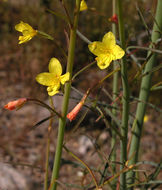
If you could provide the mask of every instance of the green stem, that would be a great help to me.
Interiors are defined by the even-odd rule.
[[[150,47],[146,47],[136,46],[128,46],[126,50],[133,49],[137,49],[148,50],[146,51],[150,50],[149,51],[157,53],[162,54],[162,51],[160,50],[154,49]]]
[[[50,141],[51,143],[50,138],[50,133],[52,125],[52,123],[53,117],[52,119],[51,117],[50,122],[48,129],[47,145],[46,151],[46,155],[45,168],[45,176],[44,189],[47,190],[48,190],[48,176],[49,164],[49,160],[50,146]]]
[[[51,190],[56,190],[57,186],[57,184],[55,180],[59,179],[58,178],[60,166],[61,157],[63,145],[64,135],[64,131],[66,123],[66,118],[68,107],[69,100],[71,87],[71,83],[70,82],[66,84],[65,85],[65,92],[63,102],[62,113],[63,117],[59,119],[59,123],[58,136],[56,150],[54,164],[52,174],[51,182],[52,186]],[[70,77],[72,77],[72,73],[74,60],[75,47],[76,39],[76,30],[78,23],[79,14],[80,4],[80,0],[76,0],[76,10],[74,18],[74,22],[73,26],[70,31],[70,39],[68,56],[67,65],[67,72],[71,73],[70,74]]]
[[[89,39],[82,34],[78,29],[77,31],[77,35],[84,41],[88,44],[92,43]]]
[[[96,62],[97,61],[94,61],[84,67],[75,74],[73,75],[72,80],[73,81],[76,77],[77,76],[81,73],[86,70],[90,67],[94,65]]]
[[[127,140],[128,128],[129,110],[129,88],[128,84],[127,67],[126,58],[124,57],[121,61],[121,74],[122,80],[123,94],[122,101],[123,105],[122,118],[121,133],[123,137],[123,139],[121,142],[121,156],[120,160],[122,164],[121,166],[121,170],[125,167],[125,163],[127,160]],[[118,6],[118,14],[119,30],[119,34],[122,48],[125,50],[126,48],[125,40],[124,27],[123,19],[122,6],[122,0],[117,0]],[[120,180],[120,189],[125,190],[126,190],[126,173],[121,173]]]
[[[142,102],[147,102],[149,97],[149,93],[151,85],[151,83],[152,73],[150,72],[154,66],[156,62],[156,53],[154,53],[147,63],[145,69],[144,73],[150,73],[142,78],[142,79],[139,97],[139,101],[140,101],[138,104],[136,114],[136,118],[134,122],[134,129],[132,132],[132,139],[130,147],[129,156],[130,157],[134,154],[133,158],[131,159],[129,163],[130,165],[136,163],[138,160],[138,155],[140,144],[141,135],[142,131],[143,121],[146,109],[146,104]],[[158,0],[156,14],[155,19],[157,23],[154,23],[152,35],[151,39],[152,39],[153,44],[156,43],[157,39],[160,37],[160,33],[162,29],[162,11],[161,13],[162,7],[162,1],[160,0]],[[135,172],[131,171],[128,174],[128,179],[130,184],[134,183],[134,180]],[[150,51],[147,53],[150,54]],[[160,26],[160,31],[159,29]]]
[[[50,142],[51,142],[50,138],[51,128],[52,130],[53,116],[50,120],[50,122],[48,128],[48,132],[47,143],[46,154],[45,169],[45,177],[44,186],[44,190],[48,190],[48,177],[49,163],[50,146]],[[53,110],[54,108],[53,100],[51,96],[49,96],[49,101],[52,108]],[[51,114],[52,116],[52,112],[51,110]]]
[[[50,40],[53,41],[54,39],[52,36],[42,31],[39,31],[38,29],[38,34],[45,38]]]
[[[55,39],[50,35],[44,32],[40,31],[38,31],[38,35],[39,34],[43,37],[49,40],[53,41],[53,42],[55,45],[60,51],[61,53],[62,51],[62,53],[65,57],[66,59],[67,57],[67,56],[64,49],[58,44],[56,39]]]
[[[86,167],[89,172],[93,180],[96,187],[96,190],[100,190],[99,189],[96,178],[95,177],[92,171],[85,162],[84,162],[80,159],[74,154],[65,146],[64,147],[64,148],[66,151],[68,153],[75,159],[81,163],[85,166],[85,169]]]
[[[113,129],[112,131],[111,148],[112,152],[111,157],[112,167],[111,165],[113,173],[117,172],[116,171],[116,163],[115,165],[116,157],[116,151],[115,147],[116,141],[116,133]],[[118,90],[118,72],[115,72],[113,76],[113,101],[117,98]],[[113,12],[112,10],[112,15],[116,14],[116,0],[113,0],[112,4]],[[112,31],[116,37],[116,23],[112,23]],[[112,109],[112,113],[115,117],[117,114],[117,110],[114,108]],[[117,63],[118,62],[114,61],[113,65],[113,69],[114,71],[117,67]],[[113,128],[116,128],[116,125],[113,120],[111,123]],[[114,107],[116,107],[117,105],[116,101],[114,104]]]
[[[61,118],[62,116],[62,115],[54,110],[54,108],[53,108],[41,101],[37,99],[27,98],[28,101],[32,101],[38,103],[38,105],[39,105],[46,108],[51,112],[55,113],[57,116]]]

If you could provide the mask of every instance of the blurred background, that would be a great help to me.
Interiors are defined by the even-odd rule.
[[[18,36],[22,35],[13,28],[21,21],[28,23],[34,28],[47,33],[54,37],[57,43],[67,52],[67,36],[69,33],[68,25],[62,20],[49,12],[49,10],[65,14],[64,10],[59,0],[0,0],[0,107],[1,105],[0,114],[1,118],[0,123],[0,189],[7,184],[9,189],[42,189],[44,173],[44,165],[48,122],[42,125],[35,130],[27,132],[27,129],[35,124],[42,119],[48,116],[48,112],[34,104],[28,104],[18,111],[11,112],[3,109],[3,107],[7,102],[23,97],[37,98],[48,103],[48,96],[46,92],[46,88],[38,84],[35,80],[36,74],[47,71],[50,58],[55,57],[59,59],[65,72],[66,60],[55,44],[48,40],[36,36],[27,43],[18,46]],[[153,17],[156,7],[157,0],[127,0],[123,1],[124,11],[124,22],[127,42],[127,46],[133,45],[144,46],[149,46],[150,39],[143,23],[140,18],[137,8],[139,8],[144,17],[150,32],[151,32],[154,20]],[[97,142],[101,143],[104,154],[110,154],[107,144],[109,144],[109,134],[103,125],[102,131],[97,127],[102,125],[98,124],[93,128],[93,122],[85,120],[84,126],[80,129],[71,137],[70,131],[66,133],[67,143],[72,151],[79,155],[84,161],[93,165],[96,167],[96,163],[101,161],[95,151],[91,138],[99,138]],[[159,111],[162,105],[161,98],[161,90],[150,92],[150,102],[158,107],[158,110],[148,106],[147,115],[147,119],[144,124],[145,128],[142,141],[142,152],[141,159],[150,161],[159,162],[162,158],[162,132],[160,128],[161,122],[161,111]],[[108,0],[86,0],[89,10],[80,13],[79,29],[90,41],[100,41],[106,32],[111,31],[111,23],[109,19],[112,15],[112,1]],[[95,65],[76,78],[73,85],[83,93],[91,86],[106,75],[112,68],[107,69],[102,71]],[[89,51],[86,43],[78,37],[76,47],[74,70],[75,73],[94,60],[94,57]],[[60,177],[60,181],[67,183],[79,184],[81,180],[80,168],[73,170],[73,166],[64,161],[61,170]],[[127,56],[128,61],[129,77],[134,76],[137,70],[137,66],[131,56]],[[52,137],[57,135],[57,124],[51,134],[52,143],[50,160],[53,161],[56,139]],[[146,51],[137,50],[132,53],[139,58],[139,64],[143,64],[147,54]],[[153,85],[162,80],[162,72],[159,70],[153,74]],[[74,0],[65,0],[70,15],[72,15],[75,3]],[[136,85],[131,86],[131,95],[138,97],[140,80]],[[112,77],[105,82],[104,86],[111,94],[112,84]],[[63,155],[68,160],[74,160],[64,152]],[[161,64],[161,56],[158,56],[157,65]],[[92,121],[96,121],[97,117],[92,116]],[[57,104],[59,110],[62,104]],[[134,112],[136,103],[131,111]],[[55,101],[61,103],[60,98]],[[148,172],[154,168],[147,168]],[[75,186],[69,189],[77,189]],[[80,98],[77,94],[73,96]],[[103,94],[101,100],[105,99]],[[119,89],[121,82],[119,79]],[[91,96],[96,96],[95,92]],[[88,183],[89,178],[84,183]],[[87,133],[88,137],[84,135]]]

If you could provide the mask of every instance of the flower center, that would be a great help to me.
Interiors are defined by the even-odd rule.
[[[112,54],[113,53],[111,49],[106,48],[104,49],[103,50],[104,54]]]

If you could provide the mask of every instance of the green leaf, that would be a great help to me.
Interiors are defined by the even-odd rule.
[[[30,130],[34,130],[35,129],[43,123],[47,121],[55,115],[51,115],[51,116],[45,118],[40,121],[30,128]]]

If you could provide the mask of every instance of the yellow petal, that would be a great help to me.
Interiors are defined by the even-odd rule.
[[[22,20],[19,24],[15,25],[15,30],[20,31],[18,32],[23,32],[24,30],[28,30],[32,31],[33,29],[29,24],[25,23],[24,23]]]
[[[104,69],[108,67],[110,64],[112,60],[112,56],[111,55],[107,55],[103,54],[101,55],[96,58],[97,64],[100,69]]]
[[[15,26],[15,29],[20,32],[22,32],[23,36],[20,36],[19,39],[20,40],[19,44],[25,43],[26,42],[30,40],[37,34],[37,30],[35,30],[28,24],[21,21],[20,23]]]
[[[86,0],[82,0],[80,6],[80,11],[83,11],[88,9],[87,5],[85,1]]]
[[[49,72],[53,74],[53,75],[60,76],[61,76],[62,72],[62,67],[58,59],[54,58],[51,58],[50,62],[49,63]]]
[[[64,86],[65,82],[69,81],[70,77],[70,73],[68,71],[67,73],[61,76],[61,84],[63,84]]]
[[[29,36],[19,36],[19,44],[25,43],[26,42],[30,40],[31,40],[32,37],[28,35]]]
[[[116,45],[115,46],[112,50],[113,58],[113,60],[120,59],[125,55],[124,49],[123,51],[122,47],[121,49],[120,46]]]
[[[55,77],[52,73],[41,73],[36,76],[36,81],[41,84],[45,86],[55,86],[56,85],[57,87],[60,82],[59,78]]]
[[[102,40],[102,41],[108,49],[112,49],[116,44],[116,42],[114,34],[111,32],[109,32],[105,34]]]
[[[107,53],[106,52],[105,53],[106,49],[105,45],[101,42],[95,41],[96,42],[92,42],[92,43],[88,45],[89,50],[95,55],[98,56],[101,54]]]
[[[30,30],[23,30],[22,33],[24,36],[31,36],[32,39],[37,33],[37,30],[32,30],[34,29]]]
[[[47,89],[48,94],[49,96],[53,96],[58,93],[59,93],[60,84],[53,86],[49,86]]]

